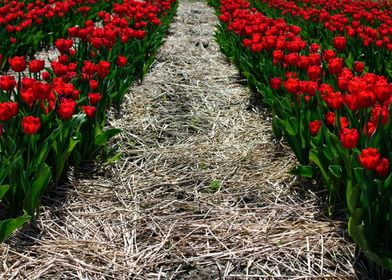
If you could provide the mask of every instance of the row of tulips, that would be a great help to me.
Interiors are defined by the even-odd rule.
[[[347,208],[349,234],[369,259],[387,268],[392,270],[392,245],[389,237],[392,233],[392,174],[390,170],[390,162],[392,158],[392,150],[389,144],[392,139],[390,105],[392,101],[392,84],[388,82],[387,78],[367,71],[366,63],[359,61],[351,62],[339,54],[336,40],[331,36],[329,46],[335,45],[335,49],[324,49],[315,38],[304,37],[299,26],[288,24],[284,18],[271,18],[260,12],[244,0],[211,0],[210,4],[216,8],[220,21],[217,31],[216,37],[221,49],[231,61],[235,63],[252,89],[261,93],[265,104],[272,110],[274,132],[278,138],[284,137],[294,152],[300,164],[291,172],[305,177],[319,179],[328,188],[330,201],[330,214],[333,214],[333,204],[343,202]]]
[[[98,150],[104,148],[106,142],[121,131],[115,128],[105,129],[107,109],[113,106],[118,107],[129,86],[137,79],[142,78],[151,63],[175,12],[177,3],[173,0],[158,0],[141,2],[132,0],[125,0],[121,3],[114,3],[111,11],[98,11],[96,22],[90,19],[79,26],[72,26],[67,29],[68,37],[55,40],[58,57],[45,67],[45,61],[34,59],[29,61],[23,56],[16,56],[7,60],[14,75],[0,76],[0,205],[3,219],[0,223],[0,241],[4,240],[16,229],[36,217],[42,192],[51,184],[55,186],[70,165],[79,165],[81,161],[96,156]]]
[[[320,0],[316,1],[270,0],[252,0],[251,4],[266,15],[275,18],[284,17],[286,22],[300,27],[302,37],[309,41],[316,41],[325,49],[333,47],[340,52],[340,56],[346,59],[350,64],[357,60],[361,60],[367,62],[367,70],[371,72],[383,75],[390,79],[392,78],[392,15],[391,11],[392,3],[384,1],[330,1]],[[336,40],[331,40],[334,36]]]
[[[68,27],[76,25],[81,25],[86,19],[97,19],[97,13],[102,10],[111,10],[112,2],[101,0],[94,0],[36,1],[31,2],[21,1],[10,1],[6,0],[1,2],[0,7],[0,38],[3,38],[0,42],[0,67],[8,69],[8,58],[18,55],[33,55],[39,50],[45,47],[50,47],[56,39],[66,36]]]

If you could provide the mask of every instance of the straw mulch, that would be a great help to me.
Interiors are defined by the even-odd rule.
[[[284,143],[273,140],[270,115],[250,100],[250,94],[239,78],[237,70],[225,60],[213,38],[214,26],[217,22],[212,10],[203,2],[191,2],[185,0],[180,3],[177,17],[151,71],[142,84],[134,86],[125,99],[121,118],[111,117],[110,124],[123,129],[123,133],[110,144],[114,153],[121,153],[121,159],[115,163],[83,168],[69,174],[69,182],[55,188],[44,197],[42,211],[35,226],[26,227],[1,246],[0,279],[249,279],[254,278],[283,279],[354,279],[360,276],[366,280],[366,272],[356,258],[354,245],[345,235],[346,222],[326,219],[325,193],[313,191],[318,188],[287,174],[296,161]]]

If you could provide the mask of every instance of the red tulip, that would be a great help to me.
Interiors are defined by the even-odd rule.
[[[4,103],[0,103],[0,121],[6,121],[14,117],[18,112],[18,104],[14,102],[2,102]]]
[[[343,59],[341,58],[332,58],[329,60],[328,69],[332,74],[338,74],[342,71],[343,65]]]
[[[377,166],[376,166],[375,170],[377,175],[384,177],[388,175],[390,166],[390,163],[388,159],[386,158],[382,158]]]
[[[338,36],[333,39],[333,44],[336,49],[340,51],[344,50],[346,47],[346,38],[342,36]]]
[[[93,118],[96,111],[96,108],[93,106],[85,105],[87,106],[82,106],[82,108],[88,118],[91,118],[89,119]]]
[[[358,157],[361,164],[365,169],[371,170],[375,170],[380,161],[380,153],[379,153],[377,148],[373,148],[369,147],[370,148],[363,149]]]
[[[5,91],[12,90],[16,85],[15,77],[11,76],[1,76],[0,79],[0,89],[5,90]]]
[[[333,112],[327,112],[325,115],[325,120],[328,125],[333,126],[335,125],[335,113]]]
[[[12,58],[7,59],[9,60],[8,61],[12,70],[16,72],[22,72],[27,68],[25,58],[24,56],[16,56]]]
[[[42,70],[43,70],[45,63],[43,60],[31,60],[29,64],[29,71],[32,73],[36,73],[41,71]]]
[[[328,106],[332,109],[338,109],[343,105],[344,101],[343,96],[341,93],[342,92],[330,92],[326,95],[325,100]]]
[[[127,62],[127,58],[123,56],[118,56],[117,61],[118,62],[116,62],[119,67],[121,67],[125,66]]]
[[[273,77],[275,78],[272,78],[270,82],[271,88],[274,88],[272,89],[277,90],[281,88],[282,83],[282,79],[277,77]]]
[[[89,96],[88,97],[91,105],[94,105],[99,102],[102,98],[101,94],[97,93],[91,93],[87,95]]]
[[[33,116],[27,116],[22,119],[22,128],[25,134],[30,135],[36,134],[40,128],[41,124],[40,119]]]
[[[354,148],[356,147],[358,142],[359,136],[357,129],[353,128],[354,129],[343,128],[340,134],[340,140],[343,146],[348,149]]]
[[[97,66],[97,73],[100,78],[105,78],[109,73],[110,67],[110,63],[106,61],[100,61]]]
[[[68,120],[72,118],[72,116],[74,113],[76,105],[76,102],[71,99],[66,99],[59,103],[58,113],[59,117],[64,120]]]
[[[316,120],[309,123],[309,128],[312,136],[313,136],[317,135],[322,123],[320,122],[322,121]]]
[[[309,75],[310,80],[315,81],[321,77],[321,72],[322,70],[320,66],[317,66],[316,65],[308,67],[307,71],[308,77]]]
[[[362,73],[364,69],[365,65],[363,62],[355,61],[354,64],[353,69],[354,67],[354,71],[358,73]]]

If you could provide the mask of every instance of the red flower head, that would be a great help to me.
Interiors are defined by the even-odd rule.
[[[67,51],[71,48],[73,44],[73,40],[67,39],[58,39],[55,41],[55,45],[58,50],[62,53],[63,53]]]
[[[90,118],[90,119],[94,117],[96,110],[97,109],[93,106],[86,105],[88,106],[82,106],[82,108],[88,118]]]
[[[117,61],[118,62],[116,62],[119,67],[121,67],[125,66],[127,62],[127,58],[123,56],[118,56]]]
[[[20,94],[22,101],[28,104],[32,104],[31,105],[36,101],[36,97],[35,99],[32,88],[22,88],[20,92]]]
[[[7,59],[9,60],[8,61],[12,70],[16,72],[23,72],[26,68],[27,67],[26,63],[25,58],[24,56],[16,56],[12,58]]]
[[[354,148],[356,147],[358,142],[359,136],[357,129],[353,128],[354,129],[343,128],[340,134],[340,140],[343,146],[348,149]]]
[[[282,83],[282,79],[277,77],[275,77],[271,79],[270,82],[271,88],[274,88],[272,89],[277,90],[281,88]]]
[[[345,90],[347,89],[349,80],[344,77],[340,76],[338,78],[338,86],[339,90]]]
[[[321,77],[321,70],[322,70],[320,66],[317,66],[316,65],[308,67],[307,71],[308,77],[309,75],[310,80],[315,81]]]
[[[304,70],[308,68],[310,64],[310,61],[308,57],[306,56],[299,56],[299,59],[297,63],[297,67]]]
[[[58,61],[63,64],[65,65],[68,64],[69,60],[68,56],[64,54],[62,54],[58,56]]]
[[[99,102],[102,98],[101,94],[97,93],[92,93],[88,94],[88,96],[89,100],[92,106],[93,105],[94,105]]]
[[[365,108],[373,106],[375,103],[375,93],[369,90],[363,90],[357,93],[357,101],[359,108]]]
[[[40,82],[39,83],[38,81],[34,83],[32,88],[33,90],[34,97],[37,99],[46,99],[49,95],[51,91],[52,88],[51,87],[48,83]]]
[[[27,77],[23,77],[22,80],[22,88],[25,89],[32,88],[34,84],[36,81],[35,79]]]
[[[319,66],[321,63],[321,58],[320,54],[316,53],[313,53],[308,56],[309,58],[310,64],[313,65]]]
[[[14,88],[16,85],[15,77],[13,76],[1,76],[0,79],[0,89],[7,91],[10,90],[14,89]]]
[[[79,32],[79,27],[69,27],[68,30],[68,35],[71,37],[77,37]]]
[[[380,176],[384,177],[388,175],[389,173],[390,163],[388,159],[386,158],[382,158],[377,166],[376,166],[375,170],[377,175]]]
[[[365,65],[363,62],[355,61],[354,64],[353,69],[354,67],[354,71],[358,73],[362,73],[364,69]]]
[[[371,137],[374,133],[376,130],[376,124],[372,121],[370,121],[363,127],[363,131],[366,136]]]
[[[310,45],[310,50],[312,53],[316,53],[320,48],[319,44],[314,43]]]
[[[103,78],[104,78],[109,74],[110,68],[110,63],[106,61],[100,61],[97,66],[97,71],[98,77]]]
[[[50,74],[48,72],[44,72],[40,75],[42,75],[42,79],[46,81],[50,79]]]
[[[360,77],[354,77],[353,79],[348,82],[348,84],[347,89],[350,94],[356,94],[360,91],[362,90],[366,90],[367,89],[367,85],[365,81]]]
[[[336,57],[336,53],[332,50],[326,50],[323,52],[323,56],[324,60],[328,62],[331,59]]]
[[[72,118],[72,116],[74,113],[76,105],[76,102],[71,99],[65,99],[59,104],[58,113],[59,117],[64,120],[68,120]]]
[[[341,58],[332,58],[329,60],[328,69],[330,72],[330,73],[338,75],[342,70],[343,66],[343,59]]]
[[[6,121],[14,117],[18,112],[18,104],[13,102],[2,102],[4,103],[0,103],[0,120],[2,121]]]
[[[340,125],[341,129],[346,128],[349,126],[349,122],[347,118],[345,117],[340,117]]]
[[[89,82],[89,86],[93,91],[97,89],[99,84],[99,82],[95,80],[90,80]]]
[[[296,65],[299,60],[299,54],[297,53],[290,53],[286,55],[285,54],[284,61],[287,65],[294,66]]]
[[[29,71],[32,73],[36,73],[41,71],[42,70],[43,70],[45,63],[43,60],[31,60],[29,64]]]
[[[372,121],[376,124],[378,123],[379,119],[381,119],[381,123],[385,125],[388,121],[389,117],[389,112],[388,107],[383,107],[377,104],[372,108],[371,115],[371,117]]]
[[[274,50],[272,56],[273,54],[273,60],[278,61],[279,61],[283,60],[284,56],[284,52],[281,50]]]
[[[309,128],[312,136],[313,136],[317,135],[322,123],[320,122],[322,121],[316,120],[315,121],[309,122]]]
[[[373,88],[378,101],[383,102],[384,102],[390,98],[392,94],[392,86],[390,85],[385,81],[378,81]]]
[[[325,100],[328,106],[332,109],[338,109],[343,105],[344,101],[343,96],[341,93],[342,92],[330,92],[326,95]]]
[[[328,125],[333,126],[335,125],[335,113],[333,112],[327,112],[325,115],[325,120]]]
[[[22,119],[22,128],[25,134],[30,135],[36,134],[40,128],[41,124],[40,119],[33,116],[27,116]]]
[[[289,93],[297,93],[299,89],[299,83],[298,79],[290,78],[284,83],[284,85],[286,89]]]
[[[333,45],[337,50],[341,51],[345,49],[346,47],[346,38],[342,36],[338,36],[333,39]]]
[[[380,161],[380,153],[379,153],[377,148],[373,148],[369,147],[370,148],[363,149],[358,157],[361,164],[365,169],[371,170],[375,170],[378,165]]]

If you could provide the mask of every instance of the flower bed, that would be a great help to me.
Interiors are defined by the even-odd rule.
[[[109,139],[121,131],[115,128],[105,130],[106,112],[113,104],[118,108],[121,101],[128,88],[135,80],[143,77],[152,61],[175,12],[177,3],[173,0],[143,2],[126,0],[121,3],[114,3],[109,11],[97,9],[94,19],[85,20],[80,26],[67,26],[68,37],[57,39],[54,44],[59,53],[58,58],[50,62],[50,67],[45,67],[45,62],[35,59],[28,61],[25,56],[14,56],[7,60],[15,75],[5,75],[0,77],[0,192],[1,207],[7,212],[0,223],[0,241],[5,240],[12,232],[37,215],[41,195],[50,183],[56,184],[70,164],[77,165],[84,159],[92,159]]]
[[[370,72],[363,61],[354,61],[346,55],[347,38],[343,36],[323,38],[321,43],[320,36],[310,36],[297,25],[291,25],[283,18],[272,18],[260,12],[248,2],[243,0],[212,0],[210,4],[216,7],[221,21],[216,36],[222,50],[247,79],[250,87],[263,95],[265,104],[271,109],[273,117],[273,129],[278,138],[284,137],[297,157],[299,164],[292,172],[301,176],[320,179],[328,190],[332,212],[334,203],[343,202],[347,208],[349,233],[368,258],[387,268],[392,270],[392,245],[389,238],[392,232],[391,210],[391,202],[392,175],[390,171],[390,162],[392,158],[390,106],[392,94],[392,86],[387,77]]]

